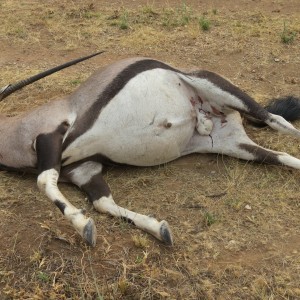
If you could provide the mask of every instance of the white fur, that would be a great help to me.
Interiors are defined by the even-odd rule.
[[[294,136],[300,138],[300,132],[290,123],[283,118],[283,117],[269,113],[270,117],[270,120],[267,120],[266,123],[272,128],[279,131],[280,132]]]
[[[93,202],[95,209],[100,212],[107,213],[113,216],[118,217],[122,217],[130,219],[134,222],[135,226],[151,234],[157,238],[157,239],[162,240],[160,233],[160,229],[163,224],[167,224],[167,222],[165,221],[158,222],[155,218],[133,212],[129,210],[119,206],[113,200],[112,196],[107,197],[102,197],[98,200]]]
[[[53,202],[57,200],[66,205],[64,212],[65,217],[70,221],[75,229],[82,237],[83,231],[86,225],[90,220],[90,218],[86,218],[83,214],[81,209],[78,209],[69,202],[62,194],[59,190],[57,186],[58,176],[59,178],[59,173],[54,169],[50,169],[43,172],[38,176],[37,183],[40,190],[45,193],[47,197],[53,201]]]
[[[204,100],[208,101],[210,105],[214,106],[217,110],[222,111],[226,110],[226,106],[233,106],[239,109],[243,110],[247,108],[241,100],[235,96],[223,90],[208,80],[206,79],[198,78],[190,76],[186,76],[181,74],[178,74],[183,81],[197,89],[197,94]]]
[[[285,153],[281,153],[279,156],[280,163],[281,161],[283,165],[287,165],[288,166],[296,169],[300,169],[300,160]]]
[[[89,182],[89,181],[93,176],[98,174],[101,173],[102,169],[102,165],[100,164],[89,161],[83,163],[74,170],[71,171],[70,174],[74,183],[80,187],[85,184]]]
[[[248,137],[246,133],[242,124],[242,120],[240,114],[234,111],[227,115],[226,118],[227,123],[223,126],[221,118],[214,116],[212,118],[213,125],[213,129],[210,136],[199,135],[196,131],[189,143],[182,153],[182,155],[186,155],[192,153],[217,153],[229,155],[242,158],[241,154],[245,155],[243,151],[238,148],[238,143],[249,143],[255,145]],[[250,160],[254,158],[252,154],[249,153],[248,157],[244,158]]]
[[[213,123],[211,119],[206,116],[206,114],[201,111],[199,112],[198,110],[197,115],[197,123],[196,127],[199,134],[202,135],[210,135],[212,131],[213,127]]]
[[[90,156],[96,153],[100,153],[117,162],[141,166],[147,166],[161,164],[178,158],[192,136],[197,121],[194,109],[189,99],[196,96],[194,90],[183,83],[174,72],[163,70],[151,70],[140,74],[133,78],[122,90],[119,94],[115,96],[102,111],[100,116],[91,129],[74,141],[63,153],[63,157],[71,157],[65,162],[68,164],[81,158]],[[172,124],[169,128],[165,124]],[[156,88],[150,89],[150,85]]]

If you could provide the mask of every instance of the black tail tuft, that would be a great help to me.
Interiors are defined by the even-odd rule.
[[[267,111],[273,114],[279,115],[281,116],[288,121],[293,121],[300,120],[300,98],[299,98],[292,96],[284,96],[286,97],[282,97],[271,100],[269,104],[264,107]],[[253,125],[257,127],[262,127],[267,126],[265,123],[259,120],[246,116],[246,117],[250,122]]]
[[[287,97],[283,97],[272,100],[265,108],[267,111],[273,114],[279,115],[286,119],[288,121],[295,121],[300,119],[300,99],[293,96],[285,96]]]

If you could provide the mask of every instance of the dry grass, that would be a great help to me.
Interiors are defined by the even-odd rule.
[[[253,299],[300,299],[300,263],[300,203],[299,172],[285,168],[254,164],[216,155],[194,155],[163,166],[150,168],[131,168],[109,169],[105,176],[119,204],[135,211],[153,215],[160,219],[168,219],[176,240],[173,248],[166,247],[128,224],[105,215],[98,215],[84,199],[84,195],[73,186],[61,185],[62,192],[78,207],[86,207],[96,221],[98,230],[98,243],[95,249],[88,249],[60,214],[35,187],[35,176],[1,173],[0,190],[0,299]],[[271,97],[287,94],[299,95],[299,48],[300,18],[298,1],[247,2],[226,1],[222,4],[217,1],[201,4],[196,1],[169,1],[157,3],[153,1],[123,1],[121,6],[115,2],[67,1],[63,0],[47,2],[3,0],[0,4],[2,15],[0,22],[0,60],[1,70],[0,87],[75,57],[99,50],[106,50],[105,54],[47,78],[13,95],[0,104],[0,112],[12,116],[72,91],[98,67],[122,57],[135,55],[152,56],[184,68],[206,68],[223,74],[262,102]],[[271,130],[248,128],[249,135],[261,145],[299,156],[299,143],[295,139],[279,136]],[[295,35],[291,43],[282,43],[283,30],[288,35]],[[209,21],[209,30],[202,30],[200,19]]]

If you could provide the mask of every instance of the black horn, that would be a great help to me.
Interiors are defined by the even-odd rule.
[[[78,63],[103,53],[105,51],[101,51],[81,58],[79,58],[71,61],[55,67],[48,70],[35,75],[24,80],[22,80],[14,84],[10,84],[0,89],[0,101],[1,101],[8,96],[14,92],[34,82],[52,74],[70,66],[74,65]]]

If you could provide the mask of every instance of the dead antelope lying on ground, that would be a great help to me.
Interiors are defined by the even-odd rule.
[[[113,163],[140,166],[152,166],[162,164],[192,153],[218,153],[243,159],[300,168],[300,160],[285,153],[276,152],[262,148],[249,139],[244,130],[240,113],[266,124],[279,131],[300,138],[300,132],[282,117],[269,112],[258,104],[248,95],[219,75],[205,70],[188,73],[183,72],[156,60],[145,58],[130,58],[112,64],[96,72],[72,94],[40,107],[20,116],[8,118],[1,116],[0,121],[0,169],[5,170],[34,169],[38,171],[37,185],[55,204],[72,224],[76,231],[91,245],[96,244],[96,228],[92,219],[85,216],[83,210],[75,207],[66,199],[58,189],[57,182],[61,180],[73,183],[81,188],[85,192],[97,211],[123,218],[167,244],[172,244],[173,240],[168,223],[151,217],[130,211],[117,205],[114,201],[109,188],[102,176],[103,165]],[[26,85],[66,66],[64,65],[15,84],[4,87],[0,92],[0,100]],[[286,104],[293,105],[299,110],[297,99],[289,99],[280,103],[286,111]],[[275,112],[282,109],[275,104]],[[69,65],[79,62],[74,60]]]

